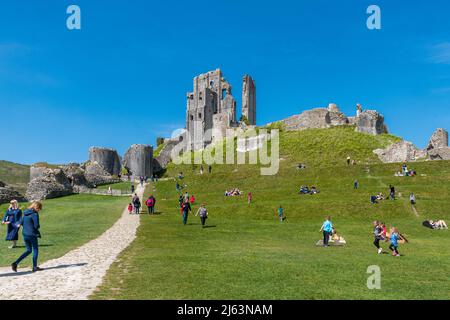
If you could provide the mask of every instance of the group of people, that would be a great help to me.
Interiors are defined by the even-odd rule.
[[[140,214],[141,209],[142,205],[139,196],[135,193],[132,199],[132,201],[128,206],[128,210],[129,214]],[[156,198],[152,195],[151,194],[145,202],[146,207],[147,206],[149,215],[150,214],[155,214]]]
[[[310,188],[307,186],[302,185],[298,193],[301,194],[309,194],[311,195],[319,193],[319,191],[315,186],[311,186],[311,188]]]
[[[326,247],[330,246],[329,242],[333,242],[336,245],[341,245],[346,243],[345,239],[337,233],[336,229],[333,225],[330,216],[327,216],[321,227],[319,231],[322,232],[323,236],[322,242],[319,241],[318,245],[320,244],[325,247]]]
[[[200,174],[203,175],[204,171],[203,165],[201,165],[200,168]],[[212,166],[210,165],[208,165],[208,171],[210,175],[212,172]]]
[[[402,166],[402,170],[395,173],[394,176],[398,177],[409,176],[416,176],[417,174],[418,173],[414,170],[409,170],[406,164],[404,163]]]
[[[196,200],[193,194],[190,197],[188,192],[187,191],[184,195],[180,195],[179,199],[179,203],[180,211],[182,217],[182,221],[183,225],[187,225],[188,217],[189,213],[192,212],[192,207],[195,203]],[[208,212],[206,208],[206,204],[202,203],[197,211],[195,215],[200,217],[201,224],[203,229],[206,225],[206,220],[208,217]]]
[[[139,196],[135,193],[132,198],[132,202],[128,204],[128,210],[129,214],[133,214],[132,213],[136,214],[140,214],[141,202]]]
[[[234,188],[228,191],[227,189],[224,193],[225,196],[240,196],[242,193],[238,188]]]
[[[351,165],[356,165],[357,163],[358,162],[354,159],[351,159],[350,155],[349,157],[348,155],[346,159],[347,165],[353,164]]]
[[[31,254],[33,254],[32,258],[33,264],[32,271],[34,272],[43,270],[38,265],[38,258],[39,248],[38,239],[41,238],[39,218],[39,213],[43,208],[42,203],[38,201],[32,202],[30,206],[26,210],[22,211],[19,207],[19,204],[17,200],[12,200],[2,220],[2,225],[7,225],[6,241],[12,242],[12,245],[8,247],[12,249],[16,247],[19,236],[20,229],[22,229],[23,240],[25,244],[26,250],[16,261],[11,264],[12,270],[17,273],[17,268],[21,261],[23,260]]]
[[[380,241],[390,241],[389,249],[392,251],[392,255],[398,257],[400,256],[398,249],[399,241],[403,241],[408,242],[408,241],[404,236],[399,233],[396,227],[392,226],[389,233],[387,233],[387,229],[385,223],[375,220],[373,223],[374,230],[373,231],[374,236],[374,240],[373,244],[377,249],[378,254],[380,254],[384,251],[380,245]]]

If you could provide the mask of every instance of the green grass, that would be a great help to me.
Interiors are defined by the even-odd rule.
[[[1,160],[0,161],[0,181],[1,181],[13,187],[18,191],[23,194],[25,193],[27,185],[29,181],[30,173],[30,167],[26,165],[23,165]]]
[[[137,238],[120,256],[109,271],[103,284],[91,298],[96,299],[450,299],[448,281],[450,254],[449,231],[433,231],[420,226],[425,218],[450,220],[450,162],[427,162],[410,164],[420,175],[415,177],[393,177],[394,172],[399,170],[399,164],[380,164],[370,150],[384,146],[397,138],[389,136],[374,137],[354,132],[348,129],[332,129],[282,133],[281,168],[277,176],[260,176],[258,166],[232,165],[213,166],[213,173],[200,176],[197,168],[193,171],[189,165],[168,167],[167,175],[174,176],[180,171],[184,171],[189,193],[195,194],[198,202],[206,202],[210,215],[207,223],[211,228],[201,229],[199,218],[190,215],[188,225],[183,227],[177,204],[178,195],[173,181],[160,181],[146,191],[153,194],[157,197],[157,216],[142,216]],[[409,238],[410,244],[400,245],[400,259],[387,254],[378,255],[373,244],[371,221],[379,218],[389,226],[394,225]],[[330,214],[337,230],[347,241],[347,246],[323,248],[314,245],[321,237],[319,230],[324,216]],[[377,205],[369,204],[369,196],[381,191],[387,194],[390,183],[395,185],[401,196],[397,201],[383,201]],[[369,265],[379,265],[382,273],[381,290],[369,290],[366,285]],[[223,197],[224,189],[239,187],[244,193],[253,192],[255,202],[248,206],[245,197]],[[314,196],[296,195],[301,184],[317,186],[322,193]],[[408,202],[408,196],[411,191],[416,193],[419,217],[415,216]],[[276,211],[279,204],[284,206],[288,219],[282,223],[277,220]],[[350,166],[344,163],[348,154],[365,164]],[[295,170],[297,162],[307,163],[307,170]],[[353,190],[353,179],[358,179],[361,186],[359,190]]]
[[[61,198],[43,201],[44,210],[40,213],[40,220],[42,237],[40,244],[39,261],[41,262],[51,259],[60,257],[69,251],[78,247],[91,240],[96,238],[113,225],[115,221],[119,218],[125,207],[128,200],[121,197],[117,197],[90,195],[74,195]],[[19,257],[24,250],[23,247],[10,250],[6,247],[11,243],[3,241],[0,247],[0,266],[6,266]],[[0,225],[0,233],[1,239],[4,239],[6,231],[6,226]],[[2,217],[7,208],[7,205],[1,205],[0,209],[2,213]],[[29,266],[31,263],[31,259],[27,259],[23,262],[23,266]],[[22,235],[20,231],[20,233],[18,245],[23,246]]]
[[[110,187],[114,190],[119,190],[123,192],[126,192],[131,193],[131,188],[132,182],[118,182],[120,183],[107,184],[99,186],[97,186],[97,189],[102,190],[106,190]],[[137,183],[134,183],[135,187],[137,186]]]

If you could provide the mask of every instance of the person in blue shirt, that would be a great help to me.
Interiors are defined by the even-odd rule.
[[[391,245],[390,243],[389,249],[393,252],[392,255],[395,256],[399,257],[400,255],[398,251],[398,240],[402,239],[401,238],[395,227],[392,227],[391,230],[390,239]]]
[[[281,205],[280,205],[278,209],[278,214],[280,222],[282,222],[284,220],[283,215],[283,209]]]
[[[13,245],[9,246],[10,249],[15,248],[18,240],[18,236],[20,227],[20,221],[22,217],[22,210],[19,209],[19,205],[17,200],[12,200],[9,207],[4,216],[1,223],[3,225],[7,225],[6,241],[11,241]]]
[[[330,236],[332,233],[333,227],[330,216],[327,216],[326,219],[322,225],[322,226],[320,229],[321,232],[323,232],[323,246],[325,247],[329,246],[328,244]]]
[[[42,209],[42,204],[38,201],[34,201],[27,210],[25,210],[22,218],[20,224],[23,228],[22,232],[26,248],[26,252],[25,252],[13,263],[11,265],[13,271],[17,273],[17,268],[21,261],[33,252],[33,267],[32,271],[34,272],[43,270],[37,266],[38,254],[38,240],[41,236],[39,229],[40,229],[39,218],[39,213]]]

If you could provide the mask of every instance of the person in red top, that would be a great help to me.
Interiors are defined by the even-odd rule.
[[[194,195],[191,195],[190,200],[189,200],[191,205],[193,205],[194,204],[196,199],[195,199]]]
[[[252,194],[250,191],[248,194],[248,203],[249,205],[252,201]]]
[[[131,214],[133,211],[133,205],[130,203],[129,202],[128,209],[129,214]]]

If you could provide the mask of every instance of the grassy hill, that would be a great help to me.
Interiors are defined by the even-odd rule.
[[[450,162],[426,162],[410,164],[419,174],[414,177],[394,177],[393,173],[399,170],[401,164],[381,164],[371,150],[382,147],[398,139],[389,135],[373,136],[354,132],[351,128],[336,128],[332,129],[281,133],[280,172],[274,176],[261,176],[258,165],[214,165],[212,174],[199,175],[199,167],[187,165],[169,166],[166,175],[173,178],[182,170],[186,176],[181,183],[188,185],[186,190],[198,199],[192,211],[196,212],[199,203],[206,202],[209,213],[208,228],[201,229],[199,218],[190,215],[187,226],[181,224],[175,180],[159,181],[146,191],[157,197],[157,216],[143,216],[137,239],[120,257],[109,271],[103,284],[92,298],[133,299],[450,299],[450,294],[445,282],[450,270],[450,239],[448,230],[439,231],[426,229],[420,223],[425,219],[443,219],[450,223]],[[378,255],[373,245],[372,222],[375,218],[383,221],[389,226],[396,226],[411,242],[400,246],[401,257],[394,257],[389,254]],[[319,230],[325,215],[330,215],[337,230],[347,241],[347,246],[323,248],[314,245],[321,237]],[[368,290],[367,285],[367,267],[377,264],[381,269],[381,290]],[[369,196],[381,192],[387,194],[389,184],[395,185],[399,197],[396,201],[385,200],[376,205],[369,204]],[[300,185],[316,185],[321,192],[316,195],[297,195]],[[238,187],[245,194],[239,197],[224,197],[224,190]],[[276,209],[280,204],[284,207],[288,219],[282,223],[277,220]],[[416,211],[409,205],[409,192],[415,192],[417,199]],[[348,167],[345,161],[347,154],[358,161],[358,165]],[[254,202],[248,205],[246,195],[249,191],[253,193]],[[306,170],[297,170],[295,165],[300,162],[306,163]],[[352,182],[359,179],[360,189],[354,191]],[[387,250],[388,244],[383,242],[382,247]]]
[[[1,160],[0,161],[0,181],[1,181],[15,188],[15,189],[23,194],[25,193],[27,184],[29,182],[30,168],[28,165],[23,165]]]

